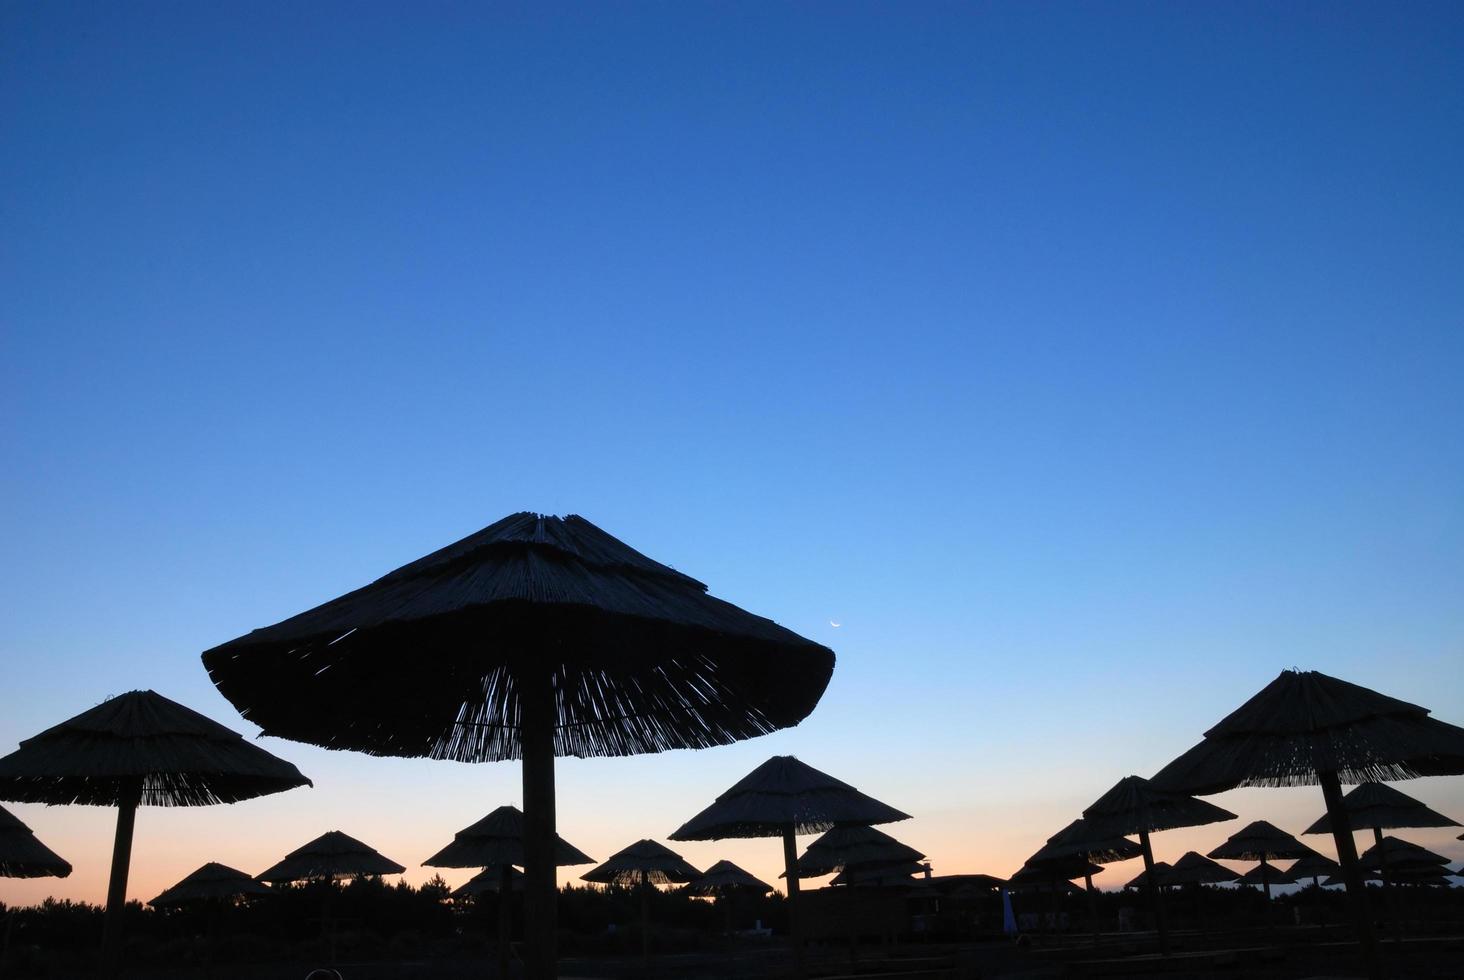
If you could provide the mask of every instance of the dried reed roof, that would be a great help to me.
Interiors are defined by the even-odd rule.
[[[291,852],[277,864],[256,876],[257,880],[274,883],[314,880],[328,880],[365,875],[380,875],[403,873],[406,867],[392,861],[364,843],[339,831],[331,831]]]
[[[1289,869],[1284,869],[1268,864],[1264,867],[1258,864],[1235,879],[1236,884],[1253,885],[1270,885],[1295,884],[1299,881]]]
[[[1208,857],[1230,860],[1251,861],[1300,858],[1318,853],[1289,834],[1264,820],[1253,822],[1230,836],[1226,841],[1209,852]]]
[[[1343,800],[1352,830],[1419,828],[1461,826],[1457,822],[1433,810],[1420,801],[1387,785],[1379,783],[1365,783],[1353,788]],[[1325,814],[1302,833],[1307,834],[1332,833],[1330,817]]]
[[[500,889],[502,867],[486,867],[476,875],[450,893],[452,898],[460,898],[490,893],[497,894]],[[523,873],[508,865],[510,884],[510,891],[519,892],[523,890]]]
[[[705,585],[636,551],[582,518],[518,513],[316,608],[206,651],[202,658],[220,692],[266,732],[323,746],[381,755],[491,761],[521,757],[516,667],[552,670],[557,720],[554,742],[555,755],[610,756],[722,745],[796,725],[815,707],[835,665],[833,651],[707,593]]]
[[[829,830],[811,843],[797,861],[797,871],[800,878],[819,877],[840,872],[850,868],[865,868],[913,864],[924,860],[925,854],[872,827],[866,826],[841,826]]]
[[[1026,860],[1026,864],[1039,866],[1052,861],[1063,861],[1074,857],[1098,864],[1103,864],[1130,859],[1142,855],[1142,849],[1140,845],[1122,836],[1095,836],[1091,824],[1081,818],[1072,822],[1047,840],[1046,844]]]
[[[0,877],[15,878],[47,877],[68,877],[72,871],[71,865],[39,841],[27,825],[4,808],[0,806]]]
[[[643,839],[619,851],[602,864],[581,876],[583,880],[599,883],[629,886],[645,882],[652,884],[677,884],[690,882],[700,877],[702,873],[664,845],[650,839]]]
[[[267,895],[273,893],[270,888],[244,872],[210,861],[155,897],[148,904],[157,907],[177,906],[204,900],[228,898],[250,895]]]
[[[312,784],[295,766],[248,742],[238,734],[188,708],[149,690],[121,694],[21,742],[19,749],[0,759],[0,799],[28,802],[117,806],[133,798],[140,778],[142,805],[187,806],[234,802]]]
[[[1207,795],[1240,786],[1285,786],[1317,784],[1319,772],[1335,772],[1342,783],[1359,783],[1464,773],[1464,729],[1432,719],[1426,709],[1317,672],[1288,670],[1203,735],[1205,739],[1155,774],[1155,785],[1172,791]]]
[[[1323,876],[1340,875],[1341,871],[1340,865],[1335,861],[1315,852],[1314,854],[1300,857],[1289,869],[1292,874],[1299,879],[1307,877],[1318,878]]]
[[[1168,879],[1173,870],[1171,865],[1165,862],[1153,862],[1153,868],[1155,884],[1160,887],[1167,887],[1174,883]],[[1122,887],[1138,889],[1145,887],[1148,881],[1149,872],[1146,868]]]
[[[1449,859],[1419,845],[1391,836],[1385,836],[1380,844],[1375,844],[1360,855],[1359,860],[1362,867],[1371,870],[1382,869],[1384,860],[1389,871],[1409,865],[1424,865],[1429,866],[1446,864]]]
[[[1193,884],[1211,884],[1234,881],[1239,877],[1237,873],[1194,851],[1188,851],[1171,866],[1164,879],[1164,883],[1170,885]]]
[[[709,896],[740,890],[756,892],[761,894],[773,891],[772,887],[730,861],[722,860],[712,866],[698,878],[692,881],[686,888],[687,893],[692,895]]]
[[[1098,836],[1121,836],[1203,825],[1234,819],[1235,814],[1202,800],[1161,790],[1141,777],[1130,775],[1122,779],[1082,813],[1089,831]]]
[[[822,833],[843,825],[872,825],[910,819],[908,815],[859,792],[853,787],[790,756],[774,756],[719,796],[714,803],[672,833],[669,839],[681,841],[779,836],[791,825],[798,834]]]
[[[847,867],[830,880],[829,885],[881,886],[886,885],[907,885],[920,883],[923,879],[911,879],[917,875],[923,875],[927,869],[925,865],[914,862],[903,862],[896,864],[877,864],[870,866]]]
[[[424,862],[423,866],[451,868],[485,868],[504,864],[521,866],[525,863],[522,843],[523,829],[523,813],[515,807],[506,805],[497,808],[483,818],[456,834],[452,842]],[[560,866],[594,863],[593,859],[556,835],[555,840],[555,864]]]

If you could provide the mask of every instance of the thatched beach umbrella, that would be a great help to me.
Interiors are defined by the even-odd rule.
[[[773,890],[772,886],[762,881],[730,861],[720,860],[699,877],[688,884],[684,890],[689,895],[713,898],[723,913],[725,933],[730,936],[732,931],[732,905],[734,897],[739,894],[756,895],[765,895]]]
[[[1312,877],[1314,885],[1320,886],[1320,879],[1324,876],[1340,876],[1341,871],[1339,863],[1318,853],[1300,857],[1288,870],[1293,876],[1299,879]]]
[[[25,878],[52,876],[65,878],[73,872],[71,865],[39,841],[28,826],[4,808],[0,806],[0,877]]]
[[[926,857],[923,853],[872,827],[866,826],[843,826],[832,828],[808,845],[797,861],[796,872],[799,878],[815,878],[851,869],[866,870],[886,867],[916,865]],[[785,871],[779,877],[787,877]]]
[[[833,877],[828,883],[832,886],[883,886],[917,884],[919,881],[912,881],[915,876],[924,874],[928,869],[927,865],[911,861],[895,864],[882,863],[869,866],[853,866],[845,868]]]
[[[1140,845],[1120,835],[1098,836],[1085,819],[1078,818],[1048,839],[1044,846],[1027,859],[1026,865],[1036,867],[1064,867],[1069,860],[1077,859],[1086,864],[1102,865],[1130,859],[1143,854]],[[1084,875],[1093,944],[1098,946],[1100,934],[1096,894],[1091,874]]]
[[[1382,872],[1389,868],[1403,868],[1411,866],[1434,866],[1446,864],[1449,859],[1419,845],[1388,835],[1359,855],[1359,863],[1365,870]]]
[[[158,908],[184,905],[195,902],[230,899],[246,896],[270,895],[271,889],[246,873],[215,862],[211,862],[202,866],[151,900],[147,903]]]
[[[1166,862],[1158,861],[1141,871],[1132,879],[1125,883],[1124,888],[1138,890],[1146,890],[1152,881],[1155,888],[1163,888],[1170,887],[1173,883],[1168,879],[1173,867]]]
[[[1165,830],[1199,826],[1234,819],[1235,814],[1209,803],[1180,794],[1162,791],[1143,778],[1131,775],[1123,778],[1082,813],[1091,831],[1096,836],[1138,836],[1146,871],[1152,872],[1145,880],[1145,890],[1158,935],[1161,955],[1169,952],[1167,925],[1162,902],[1152,871],[1154,866],[1149,834]]]
[[[585,881],[638,888],[640,895],[642,951],[643,959],[649,958],[648,915],[649,893],[655,885],[688,883],[700,877],[702,873],[664,845],[650,839],[642,839],[616,853],[600,865],[581,876]]]
[[[505,895],[505,887],[508,892],[523,892],[523,873],[511,866],[502,868],[491,866],[485,868],[451,893],[452,898],[474,897],[487,894]]]
[[[796,834],[821,834],[837,826],[850,825],[866,826],[909,819],[909,815],[867,796],[849,785],[790,756],[776,756],[761,765],[721,795],[708,807],[669,836],[673,840],[681,841],[763,837],[777,837],[782,839],[791,942],[794,950],[796,973],[803,974],[802,936],[798,909],[799,879],[797,871]]]
[[[374,754],[476,761],[524,760],[526,970],[530,980],[555,976],[554,755],[610,756],[722,745],[796,725],[814,709],[835,664],[832,651],[710,595],[702,583],[642,555],[580,517],[556,518],[521,512],[322,606],[205,652],[203,660],[220,692],[267,732],[324,746]]]
[[[365,843],[339,831],[330,831],[287,854],[282,860],[256,876],[257,880],[272,883],[281,883],[311,881],[333,881],[338,879],[404,873],[405,867],[385,857]]]
[[[1154,783],[1168,790],[1209,795],[1241,786],[1321,785],[1338,855],[1353,908],[1355,928],[1370,977],[1381,977],[1382,970],[1341,788],[1342,783],[1359,783],[1464,773],[1464,730],[1429,717],[1426,709],[1317,672],[1288,670],[1208,731],[1201,742],[1155,774]]]
[[[500,879],[494,891],[505,897],[509,892],[509,876],[514,866],[523,866],[525,859],[523,843],[523,814],[516,807],[506,805],[499,807],[480,820],[458,832],[451,843],[424,862],[424,866],[444,868],[496,868]],[[509,964],[510,908],[508,900],[501,900],[498,909],[498,959],[499,975],[506,978]],[[556,834],[554,838],[555,866],[567,866],[593,863],[593,859],[568,843]],[[521,885],[515,890],[522,891]]]
[[[1235,879],[1235,883],[1239,885],[1254,885],[1263,887],[1268,902],[1270,901],[1270,885],[1297,884],[1297,879],[1290,870],[1274,866],[1265,866],[1258,864]]]
[[[16,751],[0,759],[0,799],[25,802],[106,806],[118,809],[103,940],[104,969],[115,969],[121,946],[121,915],[125,900],[137,806],[191,806],[235,802],[311,784],[293,765],[248,742],[238,734],[177,703],[150,691],[133,691],[112,698],[25,741]]]
[[[1230,836],[1226,841],[1209,852],[1208,857],[1226,860],[1259,861],[1256,873],[1262,885],[1267,905],[1267,923],[1271,920],[1271,894],[1268,873],[1273,870],[1269,862],[1273,860],[1292,860],[1318,854],[1291,835],[1265,820],[1253,822]],[[1278,884],[1295,883],[1293,879],[1289,881],[1278,880]]]
[[[1164,877],[1165,884],[1176,885],[1187,884],[1196,885],[1232,882],[1239,877],[1237,873],[1194,851],[1188,851],[1174,863]]]

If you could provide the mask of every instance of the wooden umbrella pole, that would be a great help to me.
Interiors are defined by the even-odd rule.
[[[1373,834],[1379,855],[1380,873],[1382,878],[1384,893],[1384,901],[1388,919],[1390,936],[1395,944],[1401,943],[1401,924],[1397,909],[1396,896],[1388,869],[1381,828],[1373,827]]]
[[[1092,943],[1095,948],[1100,945],[1100,928],[1096,896],[1090,872],[1085,872],[1085,884],[1092,937]]]
[[[1353,914],[1356,935],[1368,977],[1372,980],[1381,980],[1384,975],[1362,878],[1349,816],[1344,804],[1339,780],[1335,772],[1318,772],[1318,778],[1325,800],[1336,848]]]
[[[1162,904],[1159,896],[1148,830],[1144,829],[1139,833],[1145,870],[1145,888],[1158,937],[1159,948],[1161,955],[1168,956],[1170,952],[1167,925]]]
[[[557,980],[557,957],[556,942],[557,920],[556,870],[554,860],[554,841],[556,830],[554,773],[554,740],[556,709],[553,682],[546,670],[525,670],[516,677],[520,711],[520,737],[523,765],[524,829],[524,963],[526,980]]]
[[[793,948],[794,966],[794,976],[801,979],[805,974],[805,955],[803,943],[802,925],[798,907],[800,887],[797,869],[795,826],[791,823],[785,826],[782,836],[785,867],[790,942]]]
[[[647,871],[642,868],[639,886],[640,896],[641,939],[643,972],[649,973],[649,946],[648,927],[649,880]]]
[[[119,971],[123,936],[123,922],[137,807],[140,802],[142,783],[141,778],[133,778],[123,786],[120,796],[104,924],[102,958],[102,972],[104,976],[113,976]]]
[[[500,864],[498,897],[497,950],[497,967],[499,980],[508,980],[510,964],[509,948],[511,939],[511,866],[505,863]]]
[[[1263,916],[1263,921],[1268,933],[1273,932],[1273,921],[1271,903],[1271,894],[1269,878],[1269,867],[1267,859],[1264,855],[1260,859],[1260,865],[1264,899]]]

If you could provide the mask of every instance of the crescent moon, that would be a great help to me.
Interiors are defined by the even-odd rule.
[[[829,625],[834,628],[839,628],[842,624],[838,622],[833,620],[829,620]]]

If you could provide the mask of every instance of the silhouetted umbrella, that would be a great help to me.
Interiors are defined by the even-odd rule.
[[[450,893],[452,897],[459,898],[492,893],[501,895],[503,891],[503,881],[507,878],[509,891],[521,892],[523,888],[523,874],[512,866],[500,867],[489,866]]]
[[[1234,881],[1239,877],[1237,873],[1194,851],[1188,851],[1176,861],[1162,879],[1162,883],[1171,885],[1190,884],[1214,884]]]
[[[1140,856],[1142,852],[1140,845],[1122,836],[1096,837],[1093,830],[1085,819],[1079,818],[1048,839],[1044,846],[1027,859],[1027,866],[1041,867],[1056,864],[1060,866],[1072,858],[1100,865]],[[1099,927],[1096,894],[1090,874],[1084,874],[1093,943],[1097,945],[1099,941]]]
[[[1296,884],[1297,880],[1288,869],[1284,869],[1274,866],[1263,866],[1258,864],[1235,879],[1236,884],[1247,885],[1258,885],[1263,887],[1269,901],[1271,884]]]
[[[424,866],[454,868],[483,868],[496,867],[500,879],[494,891],[500,894],[513,890],[522,891],[522,882],[510,889],[508,879],[514,865],[522,866],[525,861],[523,842],[523,815],[516,807],[506,805],[499,807],[480,820],[458,832],[451,843],[423,863]],[[500,977],[507,977],[509,968],[510,908],[508,901],[500,901],[498,909],[498,969]],[[592,859],[555,834],[555,866],[575,865],[593,863]]]
[[[1316,853],[1299,858],[1289,869],[1292,875],[1298,879],[1309,877],[1313,879],[1314,884],[1320,884],[1320,879],[1324,876],[1340,875],[1340,865],[1331,859]]]
[[[1388,836],[1359,855],[1359,862],[1362,867],[1370,871],[1382,871],[1389,868],[1399,868],[1410,865],[1439,865],[1447,863],[1448,859],[1419,845],[1392,836]]]
[[[117,807],[118,815],[104,929],[104,969],[115,970],[121,946],[121,911],[125,903],[136,810],[138,805],[189,806],[235,802],[311,784],[295,766],[244,740],[240,735],[187,708],[151,691],[133,691],[110,699],[23,742],[16,751],[0,759],[0,799],[55,804],[78,804]]]
[[[51,876],[65,878],[73,872],[71,865],[35,838],[30,828],[6,809],[0,806],[0,877],[25,878]]]
[[[269,733],[326,746],[386,755],[489,761],[524,759],[526,970],[530,980],[555,976],[554,755],[607,756],[722,745],[796,725],[816,706],[834,669],[833,651],[707,594],[704,584],[640,554],[582,518],[515,514],[332,602],[205,652],[203,659],[221,693]]]
[[[1173,869],[1171,865],[1162,861],[1153,863],[1152,868],[1146,868],[1123,886],[1124,888],[1141,889],[1147,889],[1151,880],[1160,888],[1169,887],[1172,883],[1168,877]]]
[[[912,861],[895,864],[879,863],[867,866],[852,866],[844,868],[829,881],[830,886],[880,886],[913,884],[912,878],[917,875],[923,875],[927,869],[926,865]]]
[[[1390,786],[1380,783],[1363,783],[1342,797],[1351,831],[1373,829],[1375,843],[1381,839],[1380,831],[1389,829],[1430,828],[1461,826],[1458,822],[1433,810],[1420,801]],[[1325,813],[1302,833],[1305,835],[1332,833],[1330,817]]]
[[[844,826],[831,829],[811,843],[797,861],[797,873],[800,878],[820,877],[850,869],[866,869],[917,864],[925,858],[924,854],[875,828],[867,826]]]
[[[330,831],[289,853],[278,863],[256,876],[256,880],[274,883],[313,881],[326,881],[359,876],[371,876],[402,873],[405,867],[385,857],[364,843],[339,831]]]
[[[1055,875],[1051,867],[1022,867],[1007,880],[1008,891],[1069,894],[1078,895],[1082,891],[1072,884],[1072,879],[1101,873],[1104,869],[1100,866],[1077,861]]]
[[[1213,794],[1240,786],[1283,786],[1320,784],[1326,801],[1338,855],[1351,898],[1355,927],[1370,977],[1380,977],[1382,971],[1341,789],[1342,782],[1359,783],[1464,773],[1464,730],[1428,717],[1428,710],[1317,672],[1288,670],[1204,734],[1204,740],[1162,769],[1153,779],[1160,787],[1178,792]]]
[[[1270,918],[1269,907],[1271,895],[1268,877],[1271,859],[1289,860],[1318,855],[1315,851],[1302,843],[1293,836],[1264,820],[1253,822],[1232,835],[1226,841],[1209,852],[1208,857],[1228,860],[1259,861],[1257,872],[1268,904],[1267,922]],[[1294,884],[1294,880],[1281,882],[1278,878],[1277,883]]]
[[[148,904],[157,907],[177,906],[200,901],[272,894],[271,889],[246,873],[217,863],[211,862],[204,865],[155,897]]]
[[[1162,791],[1143,778],[1131,775],[1123,778],[1082,813],[1090,830],[1096,837],[1138,835],[1146,871],[1152,872],[1154,865],[1149,835],[1158,831],[1197,826],[1234,819],[1233,813],[1203,801],[1179,794]],[[1168,955],[1168,935],[1163,906],[1152,876],[1143,880],[1158,934],[1161,954]]]
[[[688,894],[707,897],[720,895],[730,891],[743,890],[764,894],[773,891],[772,887],[730,861],[722,860],[713,865],[699,877],[688,884],[686,890]]]
[[[643,958],[649,957],[648,930],[648,894],[654,885],[688,883],[700,877],[702,873],[665,846],[649,839],[643,839],[619,851],[597,867],[581,876],[583,880],[626,887],[639,887],[641,896],[641,925]]]
[[[678,841],[765,837],[782,838],[791,936],[797,973],[802,974],[802,937],[797,909],[799,888],[797,871],[796,834],[820,834],[840,825],[873,825],[908,819],[908,815],[861,793],[853,787],[790,756],[774,756],[719,796],[716,801],[669,836]]]

